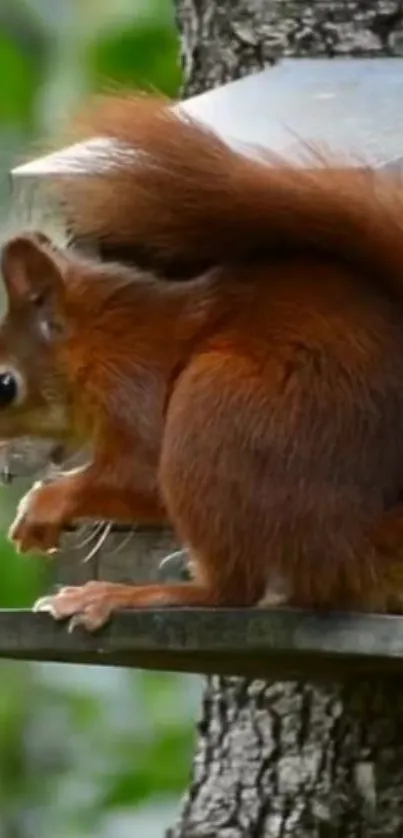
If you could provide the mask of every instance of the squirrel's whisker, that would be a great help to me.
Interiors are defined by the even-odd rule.
[[[112,523],[105,523],[105,527],[98,540],[92,549],[84,559],[83,558],[83,563],[88,563],[99,551],[105,542],[112,529]]]

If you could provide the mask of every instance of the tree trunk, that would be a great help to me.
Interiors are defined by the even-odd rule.
[[[397,680],[317,686],[311,684],[250,682],[216,677],[207,681],[192,776],[177,825],[169,832],[169,838],[337,838],[402,838],[403,829],[403,688]],[[351,55],[363,57],[403,56],[403,3],[384,0],[223,0],[177,0],[177,16],[182,38],[182,50],[186,79],[183,96],[190,96],[267,67],[280,56],[329,56]]]
[[[316,57],[356,56],[360,57],[403,56],[403,2],[396,0],[176,0],[177,18],[182,37],[182,51],[186,80],[184,96],[188,97],[265,68],[281,56]]]

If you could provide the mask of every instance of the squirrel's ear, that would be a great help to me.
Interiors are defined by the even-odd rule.
[[[50,240],[42,233],[19,236],[9,240],[3,247],[1,257],[1,271],[5,284],[10,306],[14,303],[31,303],[35,305],[47,302],[60,293],[63,287],[63,265],[61,256],[52,247]]]

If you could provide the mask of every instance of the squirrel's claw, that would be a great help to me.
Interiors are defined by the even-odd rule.
[[[44,596],[37,600],[32,607],[32,611],[36,613],[42,612],[49,613],[54,619],[58,619],[58,618],[52,603],[53,597],[51,596]]]

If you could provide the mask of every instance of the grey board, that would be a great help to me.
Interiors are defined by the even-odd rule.
[[[229,84],[188,100],[180,106],[212,127],[229,142],[237,146],[251,143],[266,146],[295,160],[301,160],[301,140],[325,144],[336,151],[358,156],[373,166],[399,165],[403,157],[403,59],[288,59],[262,72]],[[74,159],[77,166],[81,158],[82,172],[88,171],[92,154],[91,148],[86,144],[67,148],[60,153],[33,161],[13,170],[13,177],[40,178],[62,172],[65,165],[71,171],[69,160]]]
[[[377,165],[403,157],[403,59],[397,59],[290,59],[282,62],[273,68],[194,99],[188,103],[189,111],[213,126],[220,134],[237,143],[248,142],[262,144],[274,150],[298,159],[300,152],[300,141],[325,143],[335,150],[362,156]]]
[[[56,624],[47,614],[36,614],[26,611],[0,611],[0,658],[8,658],[141,668],[278,679],[345,680],[391,676],[400,680],[403,676],[403,618],[393,616],[303,612],[291,610],[237,609],[142,609],[118,613],[105,629],[93,636],[77,628],[71,635],[64,624]]]

